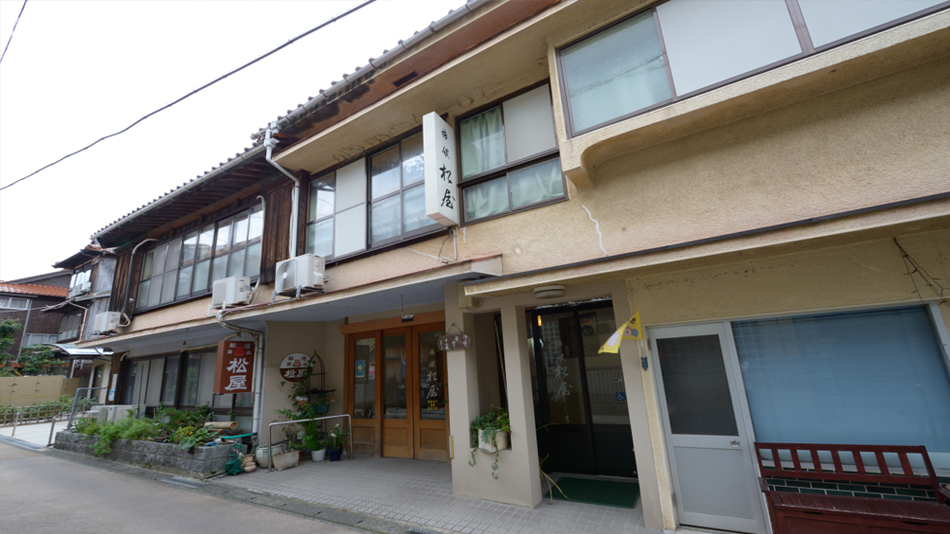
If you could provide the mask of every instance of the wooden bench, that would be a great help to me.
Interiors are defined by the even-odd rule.
[[[760,487],[766,495],[774,534],[819,534],[950,533],[950,491],[940,486],[925,446],[887,446],[783,443],[754,443],[760,470]],[[895,497],[915,494],[914,499],[927,498],[921,489],[933,494],[933,500],[904,500],[882,497],[887,493]],[[785,484],[786,491],[776,484],[769,485],[769,478],[775,483]],[[847,492],[843,489],[862,496],[833,494]],[[868,493],[883,495],[879,498],[867,497]]]

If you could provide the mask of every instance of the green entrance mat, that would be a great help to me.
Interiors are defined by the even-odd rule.
[[[564,476],[556,481],[557,487],[551,488],[554,499],[591,504],[624,508],[634,508],[639,496],[639,486],[636,482],[568,477]],[[557,486],[566,495],[567,499],[558,491]],[[545,494],[545,499],[550,498],[549,492]]]

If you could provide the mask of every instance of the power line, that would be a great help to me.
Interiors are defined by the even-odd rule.
[[[33,176],[63,161],[88,149],[105,140],[122,134],[143,121],[156,114],[177,104],[193,95],[266,58],[300,39],[333,23],[353,13],[376,1],[374,0],[365,0],[363,3],[289,40],[276,48],[196,89],[172,102],[142,117],[120,131],[107,135],[82,148],[64,156],[57,160],[40,168],[33,172],[7,185],[0,187],[0,191],[4,190]]]
[[[21,17],[26,5],[28,0],[24,0],[23,4],[17,18],[11,31],[11,34],[5,47],[3,52],[0,56],[0,63],[2,63],[3,58],[4,58],[9,47],[16,29],[18,23]]]

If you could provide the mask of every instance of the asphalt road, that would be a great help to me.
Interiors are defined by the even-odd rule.
[[[58,458],[52,455],[25,450],[6,444],[0,444],[0,530],[3,534],[160,533],[196,533],[235,534],[254,532],[349,534],[366,532],[261,506],[233,501],[159,481],[143,479]]]

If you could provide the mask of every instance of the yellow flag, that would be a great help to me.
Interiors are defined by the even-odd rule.
[[[622,339],[643,339],[639,315],[637,311],[634,316],[620,326],[618,330],[614,332],[602,347],[598,351],[598,353],[618,353]]]

